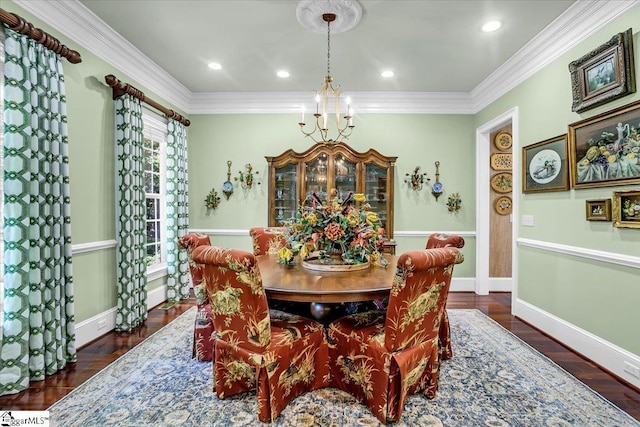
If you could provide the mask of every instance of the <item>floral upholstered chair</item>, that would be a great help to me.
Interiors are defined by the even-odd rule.
[[[434,233],[429,236],[425,249],[429,249],[445,247],[454,247],[460,249],[464,247],[465,242],[463,237],[456,235],[451,235],[439,233]],[[443,360],[448,359],[453,357],[453,353],[451,343],[449,319],[445,308],[440,329],[440,359]],[[461,253],[456,263],[457,264],[463,262],[464,258]]]
[[[420,392],[428,398],[434,398],[438,387],[439,367],[438,347],[440,323],[445,306],[454,264],[459,255],[458,248],[440,248],[429,250],[412,251],[402,254],[398,259],[396,273],[393,280],[387,311],[377,310],[349,315],[332,322],[328,328],[328,334],[332,385],[346,391],[366,404],[382,423],[398,421],[401,416],[406,396]]]
[[[280,312],[276,319],[270,315],[259,269],[254,255],[242,250],[203,246],[195,249],[193,256],[194,261],[204,265],[203,280],[207,287],[210,299],[214,326],[217,337],[214,349],[214,388],[218,398],[223,399],[245,391],[256,390],[258,403],[258,419],[263,422],[273,422],[289,402],[304,392],[326,386],[329,382],[328,347],[323,326],[313,320]]]
[[[249,232],[252,239],[253,252],[255,256],[269,254],[278,254],[278,251],[286,245],[286,240],[284,236],[285,228],[283,227],[256,227],[250,228]]]
[[[187,251],[193,287],[196,300],[197,312],[194,329],[193,352],[193,356],[199,361],[211,361],[213,352],[213,342],[215,338],[210,306],[206,288],[202,283],[202,266],[194,262],[192,258],[192,254],[194,249],[200,246],[210,246],[210,239],[206,234],[189,233],[178,239],[178,246]]]

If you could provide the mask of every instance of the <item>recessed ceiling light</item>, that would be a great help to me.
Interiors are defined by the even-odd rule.
[[[384,70],[386,71],[382,71],[380,75],[385,78],[389,78],[394,76],[394,72],[390,70]]]
[[[208,64],[208,67],[213,70],[218,70],[222,69],[222,68],[221,64],[213,62],[212,62]]]
[[[485,32],[490,32],[495,31],[501,27],[501,22],[497,21],[489,21],[483,25],[482,30]]]
[[[290,76],[289,72],[288,72],[284,70],[280,70],[278,71],[277,72],[277,76],[281,78],[288,78]]]

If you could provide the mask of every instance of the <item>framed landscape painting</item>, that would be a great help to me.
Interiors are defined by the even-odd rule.
[[[572,124],[568,125],[571,184],[576,189],[583,188],[633,184],[640,183],[640,100],[621,107]]]
[[[618,98],[635,92],[635,77],[632,28],[617,34],[607,42],[573,62],[569,64],[571,79],[573,100],[572,111],[580,113]]]
[[[523,193],[545,192],[552,191],[560,191],[569,189],[569,179],[567,155],[567,135],[563,134],[540,142],[529,146],[523,147],[522,154],[523,163],[522,168],[523,172],[522,177]]]

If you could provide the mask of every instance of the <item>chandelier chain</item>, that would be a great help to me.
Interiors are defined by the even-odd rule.
[[[327,28],[328,26],[327,33],[327,75],[330,76],[330,21],[327,21]]]

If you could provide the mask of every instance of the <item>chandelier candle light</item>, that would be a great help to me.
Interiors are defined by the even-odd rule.
[[[305,111],[304,106],[302,106],[300,126],[301,131],[306,137],[310,137],[317,143],[321,143],[332,144],[342,142],[350,136],[354,127],[353,122],[353,113],[350,97],[346,97],[346,115],[343,117],[344,121],[340,118],[341,112],[340,99],[341,95],[340,86],[333,87],[333,80],[330,74],[330,23],[336,20],[336,14],[332,13],[323,13],[322,18],[327,24],[327,75],[320,91],[315,95],[316,111],[314,114],[314,128],[310,132],[305,131]],[[337,134],[336,139],[328,138],[328,121],[329,105],[332,101],[334,103],[335,115],[335,123]]]

